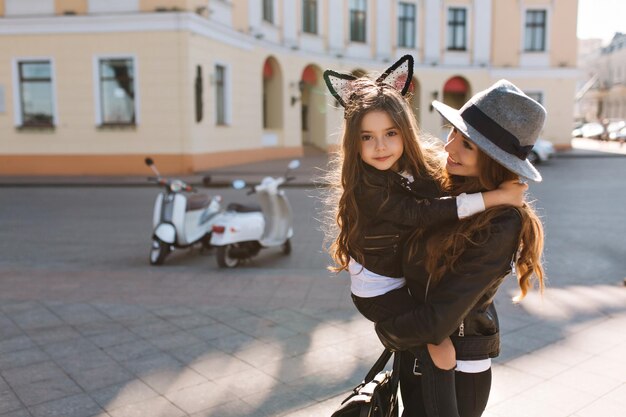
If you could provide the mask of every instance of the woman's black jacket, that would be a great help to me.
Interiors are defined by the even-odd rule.
[[[481,245],[469,246],[458,260],[455,271],[448,271],[435,286],[431,281],[422,261],[425,255],[424,246],[411,261],[406,261],[404,265],[407,284],[416,302],[416,307],[410,312],[376,324],[377,334],[385,346],[400,350],[406,350],[412,347],[428,343],[439,344],[447,337],[451,337],[457,352],[457,359],[466,360],[475,360],[498,356],[500,348],[499,323],[493,301],[497,290],[505,277],[511,270],[512,259],[518,247],[521,228],[521,217],[516,208],[507,208],[491,222],[489,238]]]
[[[456,198],[437,199],[440,193],[439,189],[433,180],[417,178],[410,184],[400,175],[390,170],[380,171],[362,162],[363,177],[355,189],[355,196],[361,223],[361,232],[354,244],[363,252],[364,257],[362,261],[364,268],[381,275],[397,278],[403,277],[402,260],[404,246],[409,236],[418,228],[426,230],[458,219]],[[352,253],[353,258],[359,260]]]

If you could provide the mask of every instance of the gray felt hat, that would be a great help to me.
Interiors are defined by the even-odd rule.
[[[543,127],[546,116],[546,110],[538,103],[526,95],[512,83],[506,80],[500,80],[490,87],[474,95],[461,109],[457,110],[438,101],[432,103],[439,113],[490,157],[511,171],[533,181],[539,182],[543,179],[540,174],[527,158]]]

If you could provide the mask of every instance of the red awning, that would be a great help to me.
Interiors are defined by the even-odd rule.
[[[466,81],[461,77],[454,77],[449,79],[444,86],[444,93],[449,93],[466,94],[468,91],[468,85]]]
[[[264,79],[268,79],[272,77],[273,73],[272,67],[270,62],[268,58],[265,62],[263,70],[263,77]]]
[[[303,71],[301,80],[310,85],[315,85],[317,81],[317,76],[315,71],[313,67],[309,66],[307,66],[304,71]]]

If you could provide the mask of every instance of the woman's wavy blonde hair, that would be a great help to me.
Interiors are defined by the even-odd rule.
[[[383,111],[387,113],[402,136],[404,150],[399,162],[400,171],[408,171],[416,177],[436,178],[441,175],[439,156],[434,149],[436,145],[426,142],[418,143],[420,134],[413,112],[406,98],[394,88],[384,84],[377,83],[363,76],[352,83],[354,91],[346,107],[340,147],[331,158],[329,170],[322,180],[330,188],[324,199],[326,210],[323,226],[325,234],[325,247],[335,264],[328,269],[335,272],[347,270],[350,257],[363,264],[363,252],[357,243],[362,231],[362,221],[356,201],[355,192],[358,185],[365,180],[363,173],[363,165],[360,154],[361,144],[361,125],[363,117],[368,113],[374,111]],[[380,191],[388,196],[390,184]]]
[[[458,260],[469,246],[479,246],[487,241],[494,219],[510,207],[498,206],[444,227],[429,237],[426,243],[425,268],[431,275],[433,282],[437,282],[447,271],[454,271]],[[541,291],[544,289],[544,270],[542,264],[542,255],[544,243],[544,233],[542,224],[531,203],[527,201],[523,207],[518,209],[522,223],[516,260],[517,273],[520,292],[513,300],[517,303],[523,299],[536,280]],[[479,150],[477,163],[479,173],[478,177],[449,176],[444,179],[443,190],[450,195],[455,195],[494,190],[504,181],[519,180],[519,176],[507,169]],[[414,256],[421,237],[419,231],[412,236],[410,244],[410,256]]]

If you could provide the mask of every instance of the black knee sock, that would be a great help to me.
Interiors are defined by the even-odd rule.
[[[457,395],[457,399],[459,414],[463,417],[480,417],[484,411],[489,397],[492,378],[491,368],[486,371],[478,373],[472,373],[456,372],[455,380]]]
[[[459,417],[459,413],[457,403],[455,377],[455,369],[444,370],[435,366],[426,348],[417,349],[416,356],[419,362],[422,375],[422,391],[424,404],[428,417]]]

